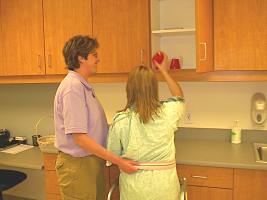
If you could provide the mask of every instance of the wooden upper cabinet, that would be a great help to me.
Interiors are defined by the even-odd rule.
[[[62,54],[62,49],[65,42],[75,35],[92,35],[92,23],[91,0],[37,0],[33,1],[27,0],[0,0],[1,2],[2,39],[3,51],[3,70],[0,71],[0,76],[33,75],[62,74],[66,74],[67,72],[66,66]]]
[[[65,43],[72,37],[76,35],[88,35],[92,36],[92,21],[91,0],[43,0],[44,20],[44,33],[45,49],[46,67],[46,74],[66,74],[67,72],[66,65],[62,53],[62,49]]]
[[[267,53],[267,0],[257,0],[253,1],[247,0],[227,0],[229,1],[214,0],[214,22],[215,30],[214,28],[215,40],[215,70],[219,71],[222,70],[267,70],[267,61],[266,57]]]
[[[1,63],[3,60],[3,68],[0,72],[1,72],[1,76],[24,75],[45,75],[44,54],[43,25],[42,0],[29,1],[21,0],[0,0],[1,4],[0,8],[1,10],[2,32],[2,37],[3,59],[1,59]]]
[[[97,39],[100,44],[100,47],[98,51],[100,61],[98,65],[97,73],[126,73],[131,71],[135,67],[141,65],[149,67],[150,65],[150,7],[149,0],[114,0],[110,1],[104,0],[92,0],[93,20],[93,36]]]
[[[214,70],[214,46],[213,37],[214,39],[213,30],[213,0],[197,0],[195,1],[196,23],[196,72],[199,73],[205,72],[209,72]]]

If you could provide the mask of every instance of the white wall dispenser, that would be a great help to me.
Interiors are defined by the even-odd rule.
[[[253,95],[251,99],[251,115],[252,125],[255,126],[264,126],[264,124],[266,120],[266,100],[265,96],[261,93],[257,93]]]

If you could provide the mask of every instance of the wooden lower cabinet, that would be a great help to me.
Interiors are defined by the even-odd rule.
[[[61,197],[60,189],[56,172],[55,166],[55,162],[57,158],[57,154],[44,153],[43,155],[44,157],[44,169],[45,177],[46,195],[46,199],[49,200],[59,200],[63,199]]]
[[[234,200],[266,200],[267,198],[267,188],[266,184],[267,180],[267,170],[260,170],[240,169],[234,169]]]
[[[189,200],[233,200],[233,169],[227,168],[207,167],[199,166],[181,165],[177,165],[177,172],[180,178],[186,178],[187,185],[187,195]],[[110,185],[119,177],[120,172],[118,166],[114,165],[110,165]],[[113,192],[111,200],[120,200],[119,191],[119,186]]]
[[[187,195],[189,200],[252,200],[250,199],[260,200],[267,199],[266,181],[267,179],[267,170],[260,170],[238,169],[214,167],[183,165],[177,165],[177,171],[179,178],[186,178],[187,185]],[[62,200],[61,196],[56,172],[55,167],[55,161],[57,158],[57,154],[44,153],[44,167],[46,191],[46,196],[47,200]],[[106,198],[111,185],[119,176],[120,172],[117,165],[112,165],[109,167],[104,166],[104,174],[106,186]],[[119,187],[118,185],[113,192],[111,200],[120,200]]]
[[[181,165],[177,165],[177,171],[179,178],[186,178],[187,185],[187,193],[188,199],[193,200],[233,200],[233,169],[231,168],[207,167],[203,166]]]
[[[56,171],[45,170],[45,177],[46,193],[48,194],[52,194],[61,195],[60,190],[60,189],[57,177]]]
[[[46,199],[49,200],[62,200],[61,195],[51,194],[47,193],[46,195]]]

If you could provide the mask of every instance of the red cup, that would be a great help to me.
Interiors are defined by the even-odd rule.
[[[180,69],[181,67],[180,68],[180,63],[178,58],[173,58],[171,62],[171,63],[170,69]]]

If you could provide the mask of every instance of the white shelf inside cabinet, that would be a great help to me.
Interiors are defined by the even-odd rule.
[[[156,30],[152,31],[152,34],[162,37],[167,36],[182,36],[191,35],[195,35],[195,31],[196,32],[195,28],[191,28],[187,29],[172,29],[160,30]]]

